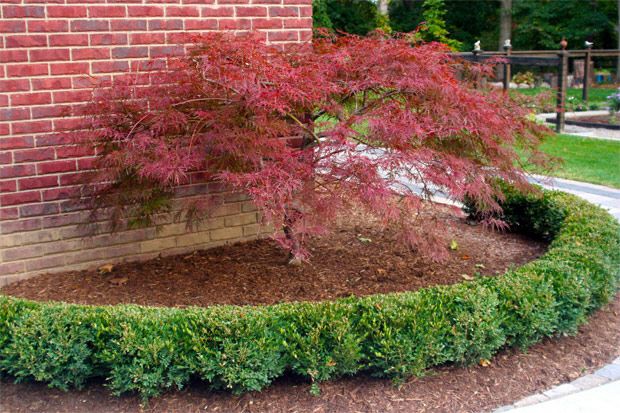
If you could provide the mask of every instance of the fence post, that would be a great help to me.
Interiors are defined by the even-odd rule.
[[[510,87],[511,73],[511,66],[509,58],[511,54],[512,47],[511,44],[510,39],[506,39],[503,47],[507,57],[507,61],[504,65],[503,82],[503,90],[508,91]]]
[[[563,132],[565,124],[565,111],[568,64],[568,53],[564,48],[558,53],[559,59],[559,64],[558,69],[559,74],[558,79],[557,93],[556,108],[556,132],[559,133]]]
[[[591,51],[593,44],[587,41],[585,43],[586,49],[584,61],[583,83],[582,100],[587,104],[589,98],[590,78]]]

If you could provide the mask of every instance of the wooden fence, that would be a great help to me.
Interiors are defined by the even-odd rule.
[[[492,58],[503,58],[503,87],[505,91],[509,90],[511,77],[511,65],[556,67],[558,71],[558,80],[556,90],[556,132],[563,132],[565,124],[565,114],[566,94],[568,83],[568,66],[570,58],[584,58],[584,66],[582,88],[582,99],[587,103],[591,86],[591,65],[593,57],[620,57],[620,50],[612,49],[592,49],[591,46],[583,50],[539,50],[513,51],[510,46],[505,46],[503,51],[488,51],[476,50],[472,52],[454,53],[455,57],[474,62],[480,62]]]

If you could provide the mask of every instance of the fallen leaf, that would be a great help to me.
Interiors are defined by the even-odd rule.
[[[377,274],[384,275],[388,272],[386,270],[382,268],[377,268],[379,269],[376,269]]]
[[[458,244],[456,240],[452,240],[450,244],[450,249],[453,250],[453,251],[458,249]]]
[[[474,280],[474,277],[471,276],[467,274],[461,274],[461,277],[466,280],[470,281]]]
[[[485,265],[481,263],[479,263],[475,264],[475,267],[478,268],[484,269],[485,267]]]
[[[370,243],[373,241],[369,238],[361,237],[358,237],[358,240],[363,243]]]
[[[99,273],[104,274],[106,274],[112,272],[114,268],[114,265],[112,264],[107,264],[100,266],[98,269]]]
[[[479,361],[479,365],[483,367],[487,367],[491,365],[491,362],[487,359],[482,359]]]
[[[467,255],[463,255],[461,258],[464,260],[469,260],[471,257]]]

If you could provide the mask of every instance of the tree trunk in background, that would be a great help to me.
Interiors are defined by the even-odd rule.
[[[512,0],[500,0],[501,4],[500,9],[500,28],[498,48],[499,51],[503,51],[504,40],[511,38],[512,12]]]
[[[390,0],[378,0],[378,9],[380,14],[384,15],[388,15],[388,1]]]

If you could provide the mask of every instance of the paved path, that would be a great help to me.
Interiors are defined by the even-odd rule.
[[[574,194],[594,204],[602,207],[607,210],[613,216],[620,221],[620,190],[598,185],[563,179],[557,178],[550,178],[539,176],[533,176],[530,180],[543,186],[549,189],[555,189]]]

